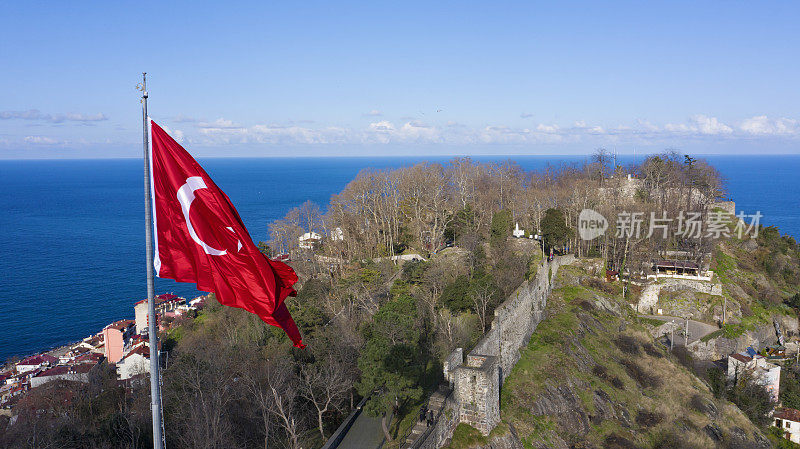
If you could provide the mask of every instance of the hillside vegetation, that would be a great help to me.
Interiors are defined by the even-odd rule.
[[[604,283],[595,275],[596,267],[585,262],[580,266],[562,267],[558,274],[556,286],[547,304],[548,316],[538,327],[501,391],[501,424],[486,444],[504,448],[511,441],[528,448],[650,447],[654,448],[769,447],[769,442],[737,407],[729,402],[715,398],[709,386],[684,366],[662,346],[655,343],[621,298],[619,286]],[[452,447],[460,446],[456,437]],[[464,429],[457,434],[463,439]]]

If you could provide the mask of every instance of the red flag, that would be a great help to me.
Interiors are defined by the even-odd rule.
[[[220,304],[241,308],[257,315],[266,323],[284,329],[296,347],[304,347],[300,334],[284,302],[286,296],[296,296],[293,286],[298,280],[296,273],[288,265],[267,258],[256,247],[237,212],[227,196],[211,179],[198,163],[156,123],[149,119],[151,131],[151,182],[155,244],[154,264],[157,276],[183,282],[196,283],[199,290],[215,292]]]

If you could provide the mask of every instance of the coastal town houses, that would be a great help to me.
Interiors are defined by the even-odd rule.
[[[131,349],[116,365],[118,380],[126,380],[138,375],[145,374],[149,374],[150,370],[150,362],[149,345],[142,343]]]
[[[94,370],[105,361],[115,365],[118,379],[124,381],[138,379],[150,372],[150,357],[147,336],[136,333],[137,329],[147,330],[147,300],[138,302],[135,306],[136,320],[120,320],[108,325],[99,333],[85,338],[79,342],[43,353],[28,357],[0,372],[0,406],[6,407],[15,402],[29,390],[57,380],[88,382]],[[160,324],[202,308],[207,298],[203,295],[190,301],[172,294],[157,295],[157,310]]]
[[[34,356],[28,357],[16,364],[16,369],[18,373],[23,373],[33,371],[43,367],[48,367],[57,363],[59,359],[48,354],[40,354]]]
[[[784,437],[792,442],[800,444],[800,411],[789,408],[777,408],[773,414],[773,425],[781,430]]]
[[[79,363],[81,364],[62,365],[55,366],[42,371],[31,377],[30,382],[30,387],[35,388],[52,381],[59,380],[74,381],[88,383],[89,379],[89,373],[98,365],[95,363]]]
[[[773,401],[777,403],[779,399],[780,379],[781,367],[769,362],[765,357],[758,355],[754,349],[750,347],[744,352],[732,354],[728,357],[728,367],[727,376],[729,381],[735,382],[740,376],[746,372],[752,375],[757,382],[763,386],[769,393]]]
[[[102,332],[105,344],[104,354],[109,363],[115,363],[122,359],[124,348],[135,331],[135,322],[132,320],[121,320],[106,326]]]
[[[173,315],[179,310],[187,304],[185,299],[174,294],[168,293],[166,294],[156,295],[154,298],[156,313],[159,319],[163,316],[168,316]],[[148,300],[146,299],[137,302],[134,306],[136,333],[143,335],[147,334],[149,330],[148,313]],[[157,324],[160,329],[160,324],[157,320]]]

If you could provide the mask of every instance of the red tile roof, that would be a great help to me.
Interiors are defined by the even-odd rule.
[[[40,354],[38,355],[32,356],[22,360],[17,365],[29,366],[30,365],[39,365],[43,363],[54,363],[58,361],[58,358],[52,356],[48,354]]]
[[[800,422],[800,411],[795,409],[787,408],[779,408],[774,412],[774,417],[782,419],[796,422]]]
[[[70,365],[72,366],[61,365],[45,370],[39,373],[35,377],[47,377],[59,375],[63,375],[69,373],[75,373],[79,374],[89,372],[95,365],[87,364],[81,364],[79,365]]]
[[[746,363],[750,362],[753,358],[737,353],[733,354],[731,354],[730,357],[740,361]]]
[[[111,328],[119,330],[123,330],[135,324],[135,320],[121,320],[110,324],[105,327],[107,328]]]
[[[148,347],[144,345],[139,345],[141,346],[138,346],[132,350],[122,358],[124,359],[134,354],[139,354],[145,357],[145,358],[149,358],[150,353],[149,351],[149,347]]]
[[[181,299],[177,295],[169,293],[166,294],[157,295],[153,298],[155,299],[155,304],[158,305],[165,302]],[[136,305],[146,303],[149,299],[144,299],[137,302]]]
[[[80,356],[75,359],[75,362],[81,363],[84,362],[92,362],[96,363],[100,361],[100,360],[105,357],[101,354],[97,353],[88,353],[90,354],[85,354]]]

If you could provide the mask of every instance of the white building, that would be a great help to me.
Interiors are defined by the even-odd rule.
[[[16,367],[17,373],[22,373],[32,371],[42,367],[46,367],[54,365],[58,362],[58,358],[52,356],[48,354],[42,354],[29,357],[17,363]]]
[[[515,228],[512,232],[513,237],[518,238],[523,238],[525,234],[524,230],[519,228],[519,224],[515,222]]]
[[[330,239],[333,241],[343,241],[344,239],[344,235],[343,230],[339,227],[334,228],[330,233]]]
[[[782,430],[783,436],[793,442],[800,444],[800,411],[795,409],[783,408],[778,408],[773,415],[774,421],[773,425]]]
[[[30,387],[34,388],[51,381],[60,380],[75,381],[88,383],[89,373],[96,365],[92,364],[78,364],[76,365],[60,365],[45,370],[30,378]]]
[[[173,294],[168,294],[155,295],[154,300],[157,315],[163,315],[174,310],[181,305],[185,304],[186,300]],[[149,308],[148,299],[137,302],[134,308],[135,313],[136,333],[142,335],[146,334],[149,330],[148,325],[148,316]]]
[[[141,344],[133,349],[121,360],[116,365],[118,378],[121,380],[125,380],[140,374],[149,374],[150,370],[149,348],[146,344]]]
[[[299,247],[303,249],[314,249],[321,241],[321,235],[313,231],[305,233],[299,237],[298,236]]]
[[[735,353],[728,356],[728,380],[734,381],[745,372],[750,372],[759,383],[765,387],[772,397],[773,401],[777,403],[779,399],[780,379],[780,375],[781,367],[768,362],[766,358],[757,354]]]

